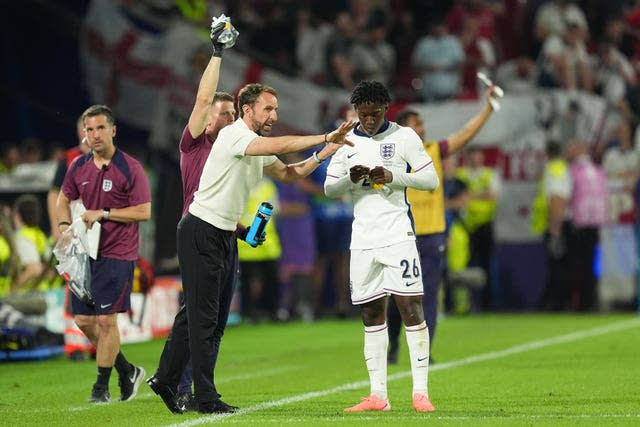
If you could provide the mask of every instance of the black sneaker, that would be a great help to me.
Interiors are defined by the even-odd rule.
[[[136,395],[139,387],[143,380],[146,374],[145,370],[141,367],[134,367],[133,371],[131,371],[128,375],[119,377],[119,385],[121,394],[120,401],[129,401],[133,399]]]
[[[186,411],[197,411],[198,407],[195,397],[191,392],[185,392],[183,393],[179,393],[176,399],[176,402],[179,407],[184,407]]]
[[[184,404],[177,402],[176,396],[174,392],[170,386],[159,381],[155,375],[146,380],[146,382],[155,393],[160,396],[167,407],[170,411],[174,413],[181,414],[186,411]]]
[[[237,412],[239,408],[228,404],[219,399],[218,399],[211,402],[201,403],[200,402],[198,412],[201,413],[233,413]]]
[[[90,398],[89,399],[89,403],[110,403],[110,395],[108,387],[95,383],[93,386]]]

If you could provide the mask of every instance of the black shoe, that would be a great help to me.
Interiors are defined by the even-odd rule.
[[[237,412],[239,408],[235,406],[229,405],[221,400],[218,399],[211,402],[201,403],[200,402],[198,412],[201,413],[233,413]]]
[[[155,393],[160,396],[167,407],[170,411],[174,413],[181,414],[186,411],[185,407],[177,402],[175,393],[173,391],[170,386],[162,383],[154,376],[150,377],[146,382]]]
[[[89,399],[89,403],[110,403],[110,394],[107,386],[101,385],[96,383],[93,386],[90,398]]]
[[[143,380],[146,374],[145,370],[141,367],[134,367],[133,371],[131,371],[128,375],[119,377],[119,385],[121,393],[120,401],[128,401],[133,399],[136,395],[139,387]]]
[[[177,395],[176,401],[179,407],[184,407],[186,411],[197,411],[198,407],[197,403],[193,394],[189,392],[184,392]]]

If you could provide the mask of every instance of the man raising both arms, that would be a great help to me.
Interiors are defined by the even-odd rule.
[[[328,197],[338,197],[350,191],[354,202],[354,219],[352,227],[350,271],[351,300],[354,305],[360,305],[364,327],[364,356],[370,379],[371,394],[360,403],[344,410],[350,412],[375,410],[382,411],[391,409],[387,393],[387,348],[389,340],[386,321],[388,293],[393,295],[405,325],[413,379],[413,406],[416,411],[435,411],[428,397],[427,383],[429,360],[429,339],[422,306],[423,292],[420,261],[405,193],[407,188],[432,191],[438,187],[439,181],[431,158],[426,154],[421,140],[413,130],[388,121],[385,117],[391,99],[386,88],[378,81],[361,81],[352,92],[350,100],[354,107],[360,122],[349,137],[354,143],[354,147],[343,147],[336,154],[328,167],[324,190]],[[408,174],[409,166],[414,172]]]
[[[185,305],[176,316],[170,337],[165,344],[156,373],[148,382],[173,413],[184,413],[184,407],[176,402],[175,390],[190,353],[193,370],[195,393],[199,413],[234,412],[234,408],[220,400],[213,381],[214,353],[213,341],[219,318],[222,288],[231,268],[236,226],[248,199],[251,189],[261,180],[264,173],[277,180],[289,183],[308,175],[344,144],[351,144],[343,138],[354,126],[354,122],[345,122],[337,130],[324,135],[268,137],[277,118],[278,103],[276,91],[269,86],[254,83],[247,85],[239,91],[237,102],[240,118],[220,131],[204,166],[198,189],[186,215],[180,221],[177,232],[178,254],[182,275]],[[291,165],[284,164],[275,155],[307,150],[324,142],[328,143],[305,161]]]

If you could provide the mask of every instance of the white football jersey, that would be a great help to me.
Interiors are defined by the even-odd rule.
[[[353,147],[344,145],[333,156],[327,170],[326,185],[349,175],[350,168],[358,164],[372,169],[377,166],[382,166],[394,173],[407,173],[411,170],[418,170],[430,167],[435,175],[435,170],[431,157],[425,152],[423,144],[418,135],[410,128],[401,126],[394,122],[388,122],[387,129],[371,137],[356,130],[349,133],[346,138],[354,143]],[[365,179],[349,187],[354,205],[354,219],[352,228],[351,249],[369,249],[387,246],[409,240],[416,240],[405,187],[399,187],[391,183],[386,185],[394,191],[390,194],[373,189],[369,179]]]

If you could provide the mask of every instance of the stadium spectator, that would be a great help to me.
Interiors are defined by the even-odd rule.
[[[297,316],[306,322],[314,321],[313,302],[313,270],[316,257],[316,245],[314,220],[311,211],[310,196],[317,186],[309,177],[292,184],[284,184],[278,183],[279,206],[276,218],[277,227],[281,242],[282,252],[279,268],[282,287],[280,307],[278,314],[278,320],[286,320],[293,316]],[[283,160],[291,163],[303,160],[301,156],[297,154],[286,155]]]
[[[464,51],[465,58],[462,70],[462,91],[458,98],[465,99],[478,99],[478,86],[482,84],[477,77],[477,72],[482,72],[490,76],[496,62],[496,53],[495,48],[491,40],[482,36],[478,29],[479,23],[473,19],[467,17],[463,24],[462,30],[458,37]]]
[[[356,38],[356,28],[352,17],[348,11],[342,10],[337,13],[333,24],[334,28],[334,32],[328,39],[326,43],[326,52],[325,56],[327,63],[326,69],[327,75],[326,83],[330,86],[339,87],[350,91],[354,85],[353,74],[355,66],[352,62],[349,54],[352,46]]]
[[[495,73],[495,82],[508,93],[513,94],[520,94],[530,93],[537,89],[538,75],[538,68],[536,64],[530,57],[524,56],[519,57],[498,64]]]
[[[421,78],[421,97],[425,102],[440,101],[455,98],[461,91],[461,71],[465,56],[463,48],[458,38],[448,33],[446,26],[443,21],[433,20],[430,25],[429,34],[419,39],[416,44],[412,56],[412,64],[416,74]]]
[[[364,357],[369,373],[371,394],[360,403],[344,410],[349,412],[390,410],[390,405],[387,393],[387,349],[389,340],[386,321],[388,292],[395,298],[405,326],[413,377],[413,407],[418,411],[435,411],[428,397],[427,382],[429,359],[429,335],[422,308],[422,287],[420,261],[412,225],[406,208],[405,189],[409,187],[425,190],[435,190],[439,180],[431,159],[423,149],[422,141],[412,130],[386,120],[386,114],[391,98],[387,89],[378,81],[361,81],[352,92],[350,102],[354,107],[360,122],[350,137],[355,141],[356,147],[341,149],[328,167],[325,188],[326,196],[335,197],[350,193],[354,202],[354,218],[352,230],[350,270],[352,304],[360,306],[364,329]],[[405,172],[408,163],[414,169],[413,173]]]
[[[186,409],[175,401],[175,390],[190,353],[191,358],[198,411],[202,413],[232,413],[236,409],[221,400],[212,381],[214,365],[212,339],[219,320],[220,304],[219,295],[225,278],[233,267],[231,254],[235,237],[234,232],[251,190],[262,178],[264,173],[279,181],[291,182],[306,176],[343,144],[344,135],[353,127],[354,123],[345,123],[335,131],[325,135],[266,137],[277,120],[278,103],[275,90],[265,85],[255,83],[244,86],[239,92],[237,105],[241,117],[221,131],[216,141],[216,149],[211,151],[205,163],[199,185],[188,213],[178,223],[178,253],[182,274],[185,308],[177,313],[171,333],[171,339],[166,342],[157,370],[153,377],[154,391],[161,396],[168,409],[175,413],[182,413]],[[274,155],[306,150],[323,142],[328,141],[327,145],[303,163],[288,167]]]
[[[14,240],[15,248],[19,258],[21,267],[12,286],[14,291],[47,290],[49,282],[46,276],[47,272],[52,273],[48,268],[52,249],[45,233],[40,227],[42,216],[42,205],[39,199],[33,194],[23,194],[16,199],[13,206],[13,220],[15,232]]]
[[[407,195],[411,208],[416,236],[416,242],[420,255],[420,262],[423,270],[430,273],[422,276],[424,292],[422,301],[425,319],[429,331],[430,349],[432,346],[436,330],[438,310],[438,297],[442,275],[445,245],[445,210],[443,186],[439,186],[436,190],[429,192],[407,189]],[[426,132],[424,122],[418,113],[412,110],[405,110],[396,115],[396,122],[402,126],[407,126],[414,130],[423,142],[424,148],[433,161],[435,169],[441,182],[444,182],[442,163],[444,159],[464,148],[482,128],[491,115],[493,110],[489,102],[492,93],[489,89],[485,95],[487,101],[480,112],[467,122],[461,129],[441,140],[425,140]],[[388,313],[389,339],[389,349],[388,358],[390,363],[396,363],[399,345],[400,323],[400,314],[393,298],[389,303]]]
[[[593,86],[592,77],[589,65],[589,59],[582,30],[576,21],[567,21],[565,30],[562,34],[551,33],[545,39],[538,60],[541,65],[538,86],[549,88],[562,88],[570,90],[583,90],[591,93]]]
[[[543,3],[537,10],[534,16],[533,31],[538,41],[543,43],[550,35],[562,36],[567,30],[569,23],[573,24],[582,39],[587,39],[589,35],[589,29],[587,17],[575,0],[551,0]]]
[[[240,264],[240,281],[241,311],[243,318],[253,323],[259,323],[264,315],[272,321],[278,320],[277,314],[280,291],[279,280],[279,262],[282,252],[279,234],[274,221],[269,221],[265,228],[265,233],[268,238],[263,244],[256,248],[251,247],[247,242],[240,242],[238,246],[238,253]],[[273,204],[275,215],[278,211],[278,194],[276,184],[270,179],[265,177],[252,188],[240,219],[241,223],[250,225],[261,203],[267,201]]]
[[[593,162],[588,152],[587,144],[578,140],[570,142],[567,151],[567,158],[570,164],[570,172],[572,180],[572,192],[569,204],[571,212],[572,234],[569,240],[567,249],[569,256],[571,296],[571,307],[576,310],[583,311],[590,311],[598,308],[598,299],[597,280],[595,276],[593,267],[596,254],[596,247],[599,242],[600,227],[608,222],[608,194],[606,186],[606,176],[602,168]]]
[[[482,268],[487,278],[488,283],[491,283],[491,269],[494,245],[493,224],[502,185],[498,170],[484,165],[484,153],[481,147],[473,146],[466,150],[464,163],[456,172],[456,177],[466,184],[470,197],[469,203],[462,217],[462,221],[470,236],[470,242],[471,258],[469,266]],[[491,306],[490,286],[486,286],[478,302],[479,295],[474,295],[475,309],[481,308],[485,309]]]
[[[561,311],[569,308],[571,293],[569,285],[569,275],[567,245],[570,237],[570,222],[568,216],[568,206],[572,190],[572,183],[568,165],[565,159],[563,146],[559,141],[549,140],[546,146],[546,162],[538,186],[536,195],[532,205],[531,230],[533,235],[543,237],[545,245],[548,273],[543,293],[541,297],[540,308],[548,310]]]
[[[368,21],[361,35],[355,43],[351,47],[349,55],[350,62],[354,65],[353,76],[353,81],[368,80],[374,80],[382,82],[386,87],[392,84],[396,74],[396,57],[395,50],[391,44],[386,41],[387,33],[386,23],[384,13],[380,10],[375,10],[370,16]]]
[[[637,185],[640,168],[640,156],[633,144],[631,126],[627,120],[621,120],[617,134],[604,153],[601,165],[607,177],[609,216],[610,221],[600,228],[601,264],[602,268],[599,280],[600,298],[600,309],[609,310],[616,306],[623,307],[630,307],[636,292],[637,250],[636,241],[635,220],[637,209],[634,193]]]
[[[327,42],[333,30],[331,25],[323,20],[318,16],[311,9],[302,7],[298,13],[297,18],[297,26],[295,55],[297,66],[301,76],[310,80],[318,84],[325,84],[326,80],[326,48]]]
[[[70,202],[81,199],[86,211],[79,216],[89,229],[97,222],[101,222],[100,241],[97,260],[90,259],[93,303],[89,305],[72,294],[72,310],[77,324],[97,349],[96,358],[98,373],[89,401],[93,403],[110,402],[109,381],[114,365],[119,374],[120,400],[127,401],[134,398],[145,374],[144,368],[131,365],[120,350],[120,337],[117,320],[117,314],[130,310],[130,295],[134,269],[139,247],[138,223],[149,219],[151,215],[151,196],[149,182],[142,166],[139,162],[115,146],[116,127],[112,110],[107,105],[92,105],[82,114],[86,135],[91,152],[75,159],[66,173],[56,207],[59,228],[62,233],[67,230],[71,222]]]

